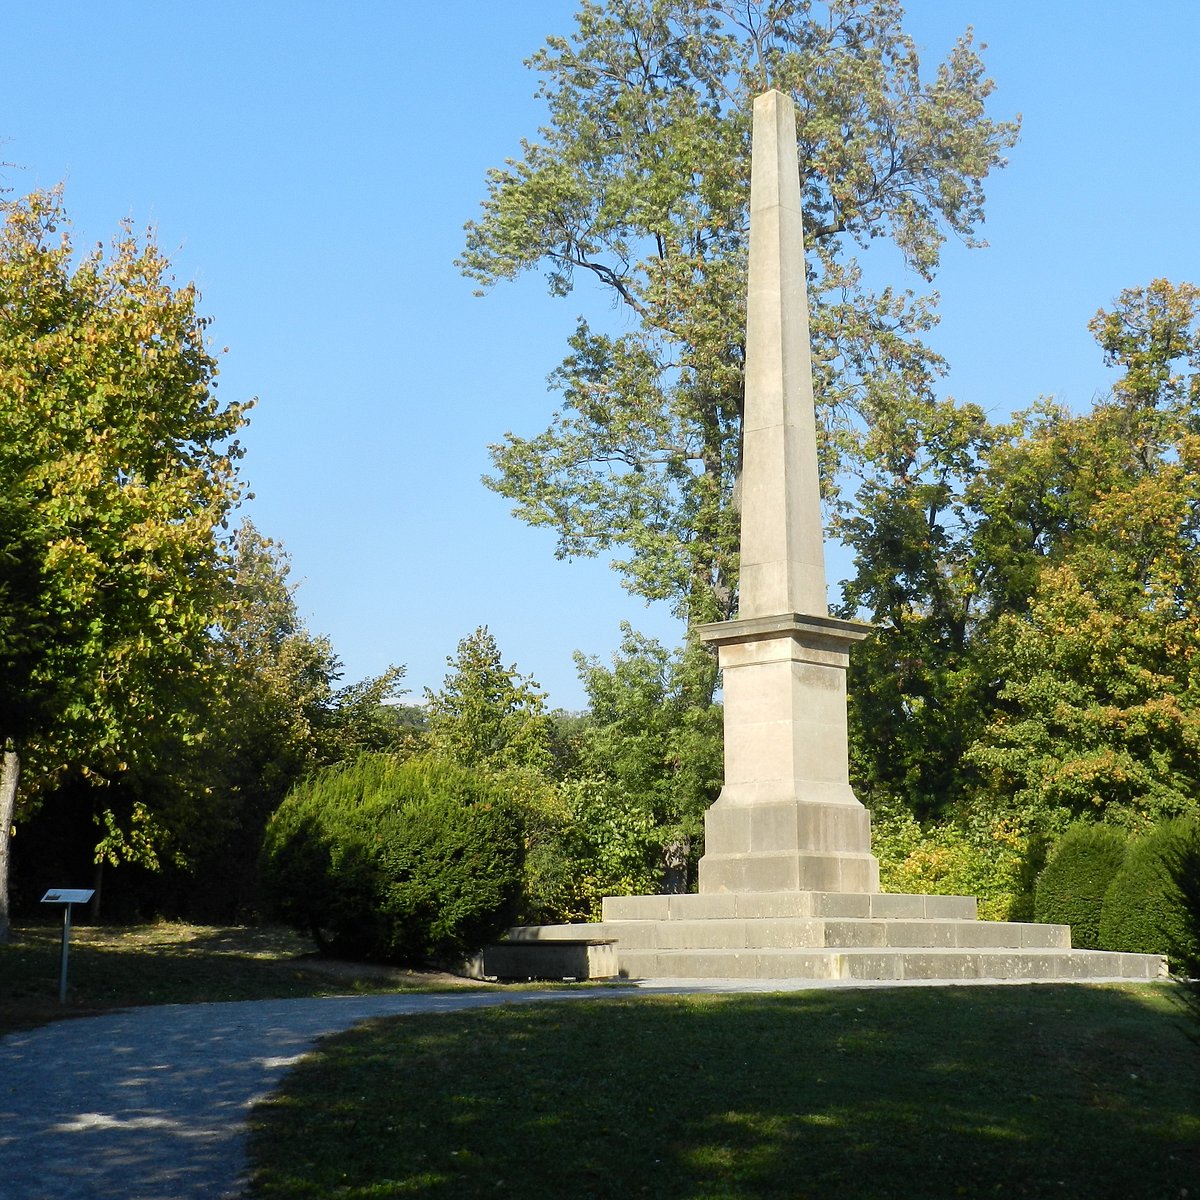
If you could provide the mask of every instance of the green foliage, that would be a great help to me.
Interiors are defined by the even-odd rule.
[[[1105,894],[1125,859],[1129,838],[1125,832],[1112,826],[1092,823],[1078,823],[1066,831],[1037,880],[1034,904],[1034,916],[1037,921],[1070,925],[1072,932],[1072,946],[1099,950],[1101,912]]]
[[[176,796],[185,789],[181,764],[204,734],[206,698],[215,686],[210,629],[224,608],[229,566],[228,517],[241,498],[236,434],[246,421],[247,404],[221,404],[216,395],[217,363],[205,343],[208,320],[197,314],[195,287],[174,285],[167,262],[151,239],[139,240],[127,224],[112,246],[77,256],[59,191],[0,202],[0,642],[0,743],[22,767],[16,819],[28,817],[47,788],[74,772],[103,784],[115,779],[162,775]],[[144,806],[107,803],[99,792],[97,861],[127,858],[155,865],[167,821]],[[0,915],[6,910],[8,856],[0,851]],[[7,844],[11,814],[5,800],[0,836]]]
[[[188,869],[186,881],[189,914],[228,919],[253,910],[257,901],[257,858],[266,821],[293,785],[319,767],[355,758],[365,750],[387,749],[399,742],[384,702],[398,694],[403,668],[391,667],[380,676],[349,687],[338,687],[342,667],[328,639],[309,632],[296,608],[288,555],[245,520],[237,532],[229,600],[214,628],[214,653],[220,686],[208,704],[205,739],[190,760],[189,789],[181,796],[166,795],[162,780],[151,780]]]
[[[1052,839],[1077,818],[1135,827],[1195,810],[1200,784],[1200,708],[1193,664],[1200,660],[1200,441],[1200,288],[1158,280],[1124,292],[1091,325],[1110,364],[1122,369],[1109,395],[1078,416],[1046,400],[996,427],[968,405],[903,403],[872,428],[864,445],[857,508],[839,513],[839,530],[856,554],[856,576],[846,584],[844,616],[865,610],[878,627],[874,637],[853,650],[850,681],[852,778],[862,795],[896,797],[922,821],[960,820],[974,807],[985,807]]]
[[[963,767],[963,754],[983,728],[988,709],[987,678],[979,673],[974,639],[978,631],[978,568],[968,533],[973,520],[966,492],[977,473],[991,432],[979,409],[924,399],[898,402],[870,430],[863,444],[856,504],[837,513],[834,528],[855,554],[855,576],[843,585],[842,616],[853,617],[865,610],[877,627],[877,634],[853,650],[849,675],[851,767],[855,784],[866,796],[882,794],[899,798],[922,821],[944,819],[971,793],[973,782]]]
[[[519,816],[495,784],[476,771],[433,758],[398,760],[384,754],[370,754],[318,773],[291,792],[268,824],[263,856],[264,883],[282,918],[314,935],[325,948],[349,956],[411,963],[440,959],[477,949],[510,922],[520,892],[523,849]]]
[[[1200,1019],[1200,835],[1194,835],[1183,843],[1168,860],[1168,866],[1183,907],[1182,934],[1173,955],[1177,963],[1180,973],[1190,980],[1190,989],[1187,1003],[1194,1016]]]
[[[892,0],[854,0],[758,6],[655,0],[616,4],[584,0],[572,38],[552,38],[528,63],[540,76],[549,122],[514,162],[490,172],[480,218],[469,224],[461,268],[484,287],[542,266],[552,292],[565,296],[580,275],[600,284],[628,319],[619,334],[606,333],[582,318],[554,381],[564,400],[545,432],[530,438],[509,433],[493,453],[496,471],[487,484],[512,500],[521,519],[556,529],[560,556],[618,551],[614,564],[635,594],[669,601],[693,623],[731,616],[736,607],[738,528],[732,500],[739,463],[746,255],[750,97],[772,85],[796,96],[806,224],[811,245],[809,285],[817,391],[828,429],[827,466],[855,442],[855,417],[868,427],[897,395],[924,395],[941,362],[918,339],[933,321],[928,302],[891,290],[869,291],[849,250],[888,238],[921,275],[932,277],[947,233],[971,243],[982,216],[984,179],[1016,138],[1017,126],[993,121],[983,111],[991,89],[968,30],[932,79],[922,76],[916,46],[902,30],[902,12]]]
[[[209,628],[223,607],[229,549],[223,527],[242,490],[235,471],[240,449],[231,439],[245,422],[246,404],[220,404],[215,395],[216,362],[205,345],[207,320],[197,315],[195,288],[173,286],[168,264],[151,241],[141,242],[126,228],[107,256],[100,248],[76,261],[60,194],[42,193],[4,204],[0,248],[0,488],[11,517],[21,524],[16,579],[37,629],[53,628],[31,669],[4,681],[0,691],[39,697],[37,727],[20,730],[29,785],[74,765],[99,774],[118,773],[197,733],[195,692],[209,669]]]
[[[898,893],[977,896],[979,915],[984,920],[1028,920],[1031,908],[1032,865],[1039,861],[1039,843],[1020,822],[1008,817],[978,814],[966,820],[920,824],[902,804],[894,803],[872,809],[872,849],[879,861],[882,891]]]
[[[622,625],[622,642],[609,668],[577,654],[577,666],[589,698],[589,718],[578,734],[579,778],[597,785],[586,794],[605,797],[603,805],[588,803],[577,809],[575,820],[582,837],[597,846],[615,835],[623,846],[630,840],[612,828],[613,806],[631,811],[617,823],[658,845],[659,877],[648,890],[659,891],[664,868],[668,875],[668,890],[685,890],[702,850],[703,814],[719,792],[723,776],[721,708],[713,702],[717,669],[711,654],[694,643],[676,653]],[[600,868],[600,878],[641,880],[642,868],[633,866],[624,850],[619,853],[625,865]],[[592,819],[599,822],[594,830],[582,831]]]
[[[515,666],[504,667],[496,641],[485,625],[458,643],[457,657],[446,659],[451,670],[438,693],[426,690],[429,744],[433,752],[463,765],[501,770],[514,768],[546,772],[552,765],[553,724],[545,708],[545,697],[533,679],[519,675]]]
[[[560,920],[599,920],[604,896],[655,894],[661,889],[663,833],[647,809],[612,780],[600,778],[577,778],[559,785],[568,816],[561,840],[562,854],[572,867],[557,898]]]
[[[1192,819],[1181,818],[1161,823],[1131,844],[1126,857],[1105,894],[1100,924],[1100,941],[1102,949],[1167,955],[1174,971],[1195,960],[1200,950],[1195,941],[1193,921],[1175,875],[1176,864],[1193,854],[1200,837],[1200,823]]]

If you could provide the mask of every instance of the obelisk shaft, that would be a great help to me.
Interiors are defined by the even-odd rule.
[[[701,627],[699,636],[718,647],[724,676],[725,787],[705,818],[706,848],[700,866],[700,892],[878,891],[878,867],[870,852],[869,817],[849,785],[845,678],[850,644],[866,635],[866,626],[828,617],[795,118],[792,99],[774,90],[754,100],[754,115],[742,481],[740,602],[736,620]]]
[[[791,98],[772,90],[754,100],[750,251],[747,311],[739,617],[748,618],[785,613],[826,615],[827,608],[803,235],[794,109]]]

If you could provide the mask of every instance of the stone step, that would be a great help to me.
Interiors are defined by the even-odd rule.
[[[717,949],[618,949],[619,974],[630,979],[692,978],[855,980],[901,981],[906,980],[1153,980],[1167,974],[1160,956],[1085,950],[938,949],[922,948],[862,949],[721,950]]]
[[[977,916],[975,897],[884,893],[792,891],[606,897],[603,901],[603,919],[606,923],[633,920],[700,920],[839,917],[850,918],[934,918],[972,920]]]
[[[584,931],[589,937],[617,940],[622,951],[646,949],[723,949],[884,948],[945,948],[1070,949],[1070,927],[1059,925],[932,918],[918,919],[886,918],[748,918],[609,921],[597,924],[520,927],[508,931],[509,942],[576,940]]]

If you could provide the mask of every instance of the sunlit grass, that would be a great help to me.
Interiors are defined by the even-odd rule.
[[[1195,1197],[1200,1187],[1200,1055],[1168,987],[1041,986],[818,992],[774,996],[646,998],[525,1006],[382,1021],[332,1039],[288,1077],[281,1094],[255,1112],[252,1142],[256,1197],[493,1196],[655,1197],[718,1200],[848,1197]]]

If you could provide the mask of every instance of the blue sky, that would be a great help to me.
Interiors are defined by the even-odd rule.
[[[513,154],[543,119],[534,76],[521,63],[549,35],[573,28],[574,0],[467,0],[435,6],[379,0],[208,0],[60,0],[52,9],[0,0],[0,157],[17,165],[3,176],[19,192],[63,182],[79,245],[110,239],[123,217],[154,228],[180,279],[197,281],[222,359],[221,391],[228,398],[260,397],[244,440],[253,520],[292,553],[300,607],[313,631],[329,634],[352,680],[402,662],[413,692],[439,684],[459,638],[488,623],[506,659],[537,678],[557,706],[582,707],[571,651],[607,657],[618,642],[620,620],[673,642],[681,631],[666,611],[628,596],[602,562],[556,562],[551,533],[522,526],[481,483],[489,445],[507,431],[537,432],[554,403],[544,386],[578,314],[604,312],[605,298],[588,288],[556,301],[533,276],[478,298],[452,265],[484,190],[484,171]],[[998,85],[993,115],[1024,114],[1023,138],[989,188],[986,251],[949,246],[936,285],[943,322],[931,340],[951,363],[947,390],[1002,415],[1047,393],[1082,407],[1107,381],[1086,321],[1122,289],[1157,277],[1200,282],[1196,137],[1200,114],[1193,50],[1200,42],[1200,3],[1172,0],[1141,6],[1107,0],[911,0],[908,26],[931,68],[969,22],[989,48],[983,56]]]

